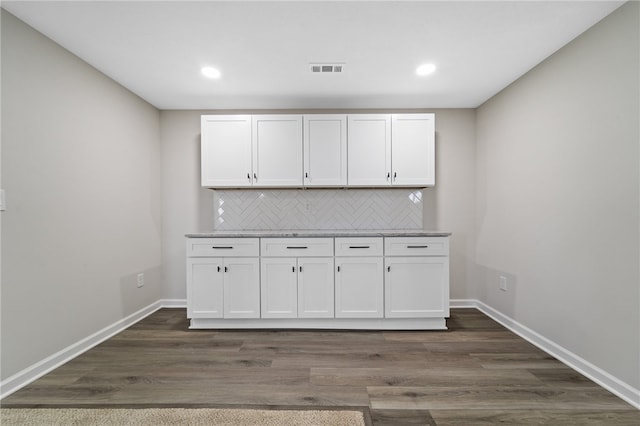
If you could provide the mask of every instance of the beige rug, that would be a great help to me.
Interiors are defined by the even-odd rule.
[[[0,412],[0,422],[1,426],[26,425],[32,426],[111,425],[151,425],[155,426],[170,425],[216,425],[235,426],[239,425],[272,426],[365,426],[363,413],[358,411],[306,410],[277,410],[198,408],[150,408],[128,409],[92,408],[2,408]]]

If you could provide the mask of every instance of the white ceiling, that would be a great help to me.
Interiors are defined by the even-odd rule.
[[[282,2],[262,1],[5,1],[2,7],[160,109],[351,108],[395,108],[476,107],[621,5],[625,1],[468,1],[286,1]],[[312,74],[308,68],[311,62],[341,62],[346,64],[343,74]],[[437,71],[429,77],[416,77],[415,68],[424,61],[437,64]],[[200,74],[200,67],[213,65],[223,72],[219,80],[208,80]]]

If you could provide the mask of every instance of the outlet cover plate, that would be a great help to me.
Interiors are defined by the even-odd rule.
[[[504,276],[500,276],[499,279],[499,289],[503,291],[507,291],[507,278]]]

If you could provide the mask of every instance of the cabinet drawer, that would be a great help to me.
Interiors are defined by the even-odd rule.
[[[385,256],[449,256],[449,241],[448,237],[389,237],[385,239]]]
[[[187,246],[186,251],[188,257],[250,257],[259,256],[259,238],[187,238]]]
[[[343,237],[341,238],[335,238],[335,256],[383,256],[383,239],[380,237]]]
[[[269,257],[279,257],[283,256],[292,257],[325,256],[333,256],[333,238],[261,238],[261,250],[262,256]]]

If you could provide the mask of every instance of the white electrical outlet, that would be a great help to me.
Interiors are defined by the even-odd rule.
[[[144,273],[139,273],[137,276],[137,287],[139,288],[144,286]]]
[[[503,291],[507,291],[507,278],[504,276],[500,276],[499,279],[499,289]]]

